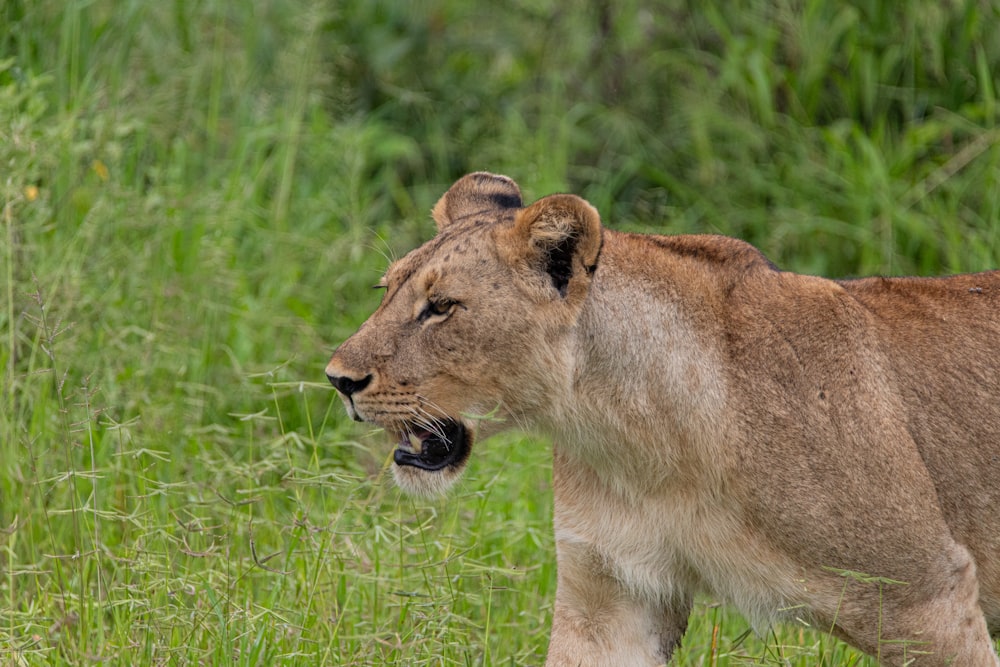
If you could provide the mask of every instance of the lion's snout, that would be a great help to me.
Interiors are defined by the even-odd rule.
[[[374,376],[370,373],[360,373],[348,371],[339,365],[335,356],[327,366],[326,371],[327,378],[333,386],[340,394],[351,418],[356,421],[364,421],[354,404],[354,395],[363,391],[371,384]]]
[[[373,377],[370,373],[359,379],[357,379],[344,375],[339,375],[331,374],[328,370],[327,376],[332,385],[342,394],[346,397],[350,397],[355,393],[364,390],[370,383]]]

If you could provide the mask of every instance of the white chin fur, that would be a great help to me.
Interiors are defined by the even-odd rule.
[[[452,487],[462,474],[464,467],[457,469],[451,467],[438,471],[428,471],[410,466],[401,466],[394,463],[392,467],[392,472],[395,483],[405,493],[411,495],[430,497],[443,495]]]

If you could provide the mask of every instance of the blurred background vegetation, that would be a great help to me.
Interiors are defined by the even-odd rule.
[[[536,664],[542,662],[554,583],[546,446],[512,437],[482,448],[463,490],[445,502],[402,499],[384,479],[385,447],[349,425],[321,373],[330,352],[375,306],[372,285],[388,261],[433,234],[428,209],[455,178],[481,168],[513,176],[531,199],[560,190],[585,195],[612,227],[665,233],[724,233],[747,239],[784,268],[832,276],[970,271],[1000,266],[1000,6],[990,0],[501,1],[169,0],[0,0],[0,336],[0,665],[114,663]],[[802,630],[747,640],[744,622],[707,603],[697,611],[680,664],[738,664],[743,658],[783,664],[841,664],[843,647]]]

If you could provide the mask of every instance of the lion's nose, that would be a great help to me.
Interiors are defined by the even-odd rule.
[[[372,375],[370,374],[358,379],[342,375],[335,375],[327,371],[327,376],[332,385],[341,393],[347,397],[351,396],[355,393],[363,390],[369,385],[372,379]]]

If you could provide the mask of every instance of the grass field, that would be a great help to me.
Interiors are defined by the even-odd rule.
[[[390,449],[381,436],[349,422],[322,372],[330,353],[377,304],[371,287],[387,263],[432,234],[429,207],[456,177],[477,168],[506,173],[520,181],[528,198],[571,190],[595,203],[609,226],[667,233],[718,232],[751,240],[784,268],[834,276],[968,271],[1000,265],[999,8],[988,0],[835,3],[831,0],[482,3],[446,0],[412,2],[4,0],[0,4],[0,460],[0,665],[519,665],[543,663],[554,590],[548,444],[524,436],[501,437],[481,446],[459,491],[437,502],[401,497],[385,474]],[[756,636],[739,616],[707,599],[699,602],[676,665],[873,665],[825,635],[794,625]]]

